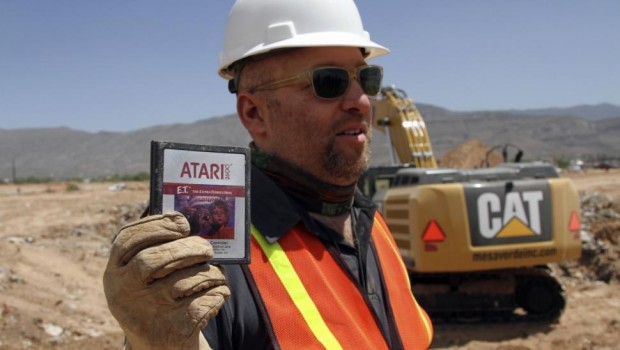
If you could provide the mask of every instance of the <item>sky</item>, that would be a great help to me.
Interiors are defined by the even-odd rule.
[[[64,127],[92,132],[105,131],[131,131],[155,125],[185,123],[235,113],[234,96],[228,93],[226,82],[217,75],[226,19],[233,0],[0,0],[0,129]],[[391,49],[391,54],[370,61],[384,66],[384,84],[401,88],[417,103],[431,104],[455,111],[546,108],[605,103],[620,104],[620,0],[357,0],[356,4],[372,40]]]

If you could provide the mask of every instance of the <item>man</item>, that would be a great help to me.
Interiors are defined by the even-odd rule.
[[[373,205],[356,190],[356,182],[368,165],[372,108],[369,96],[379,92],[383,70],[366,62],[370,58],[387,53],[387,49],[371,41],[363,27],[353,0],[238,0],[230,12],[219,74],[229,80],[229,89],[237,95],[237,114],[252,138],[251,208],[252,224],[251,264],[219,267],[199,263],[210,260],[212,252],[209,244],[186,236],[187,224],[180,214],[171,213],[146,218],[121,230],[115,240],[104,280],[109,307],[125,331],[129,348],[188,349],[209,348],[204,339],[215,349],[427,349],[432,339],[432,325],[411,294],[406,271],[387,227]]]

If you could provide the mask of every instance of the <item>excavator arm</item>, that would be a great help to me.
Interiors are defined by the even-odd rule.
[[[392,87],[384,87],[378,96],[373,99],[374,116],[373,123],[373,127],[385,133],[391,145],[390,150],[391,157],[394,164],[412,164],[419,168],[437,168],[437,163],[434,155],[429,137],[424,120],[411,99],[407,97],[406,93],[402,90]],[[396,157],[392,150],[396,151]]]

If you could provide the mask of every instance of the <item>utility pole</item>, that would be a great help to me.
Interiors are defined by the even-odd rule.
[[[16,176],[16,169],[15,162],[15,158],[16,157],[12,158],[12,183],[15,184],[17,179]]]

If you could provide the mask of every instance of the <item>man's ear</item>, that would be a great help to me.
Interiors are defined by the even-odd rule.
[[[242,92],[238,92],[237,99],[237,113],[240,120],[243,125],[249,132],[253,139],[265,137],[266,132],[266,126],[264,116],[265,118],[266,107],[263,100],[259,98],[255,95],[249,92],[244,91]]]

